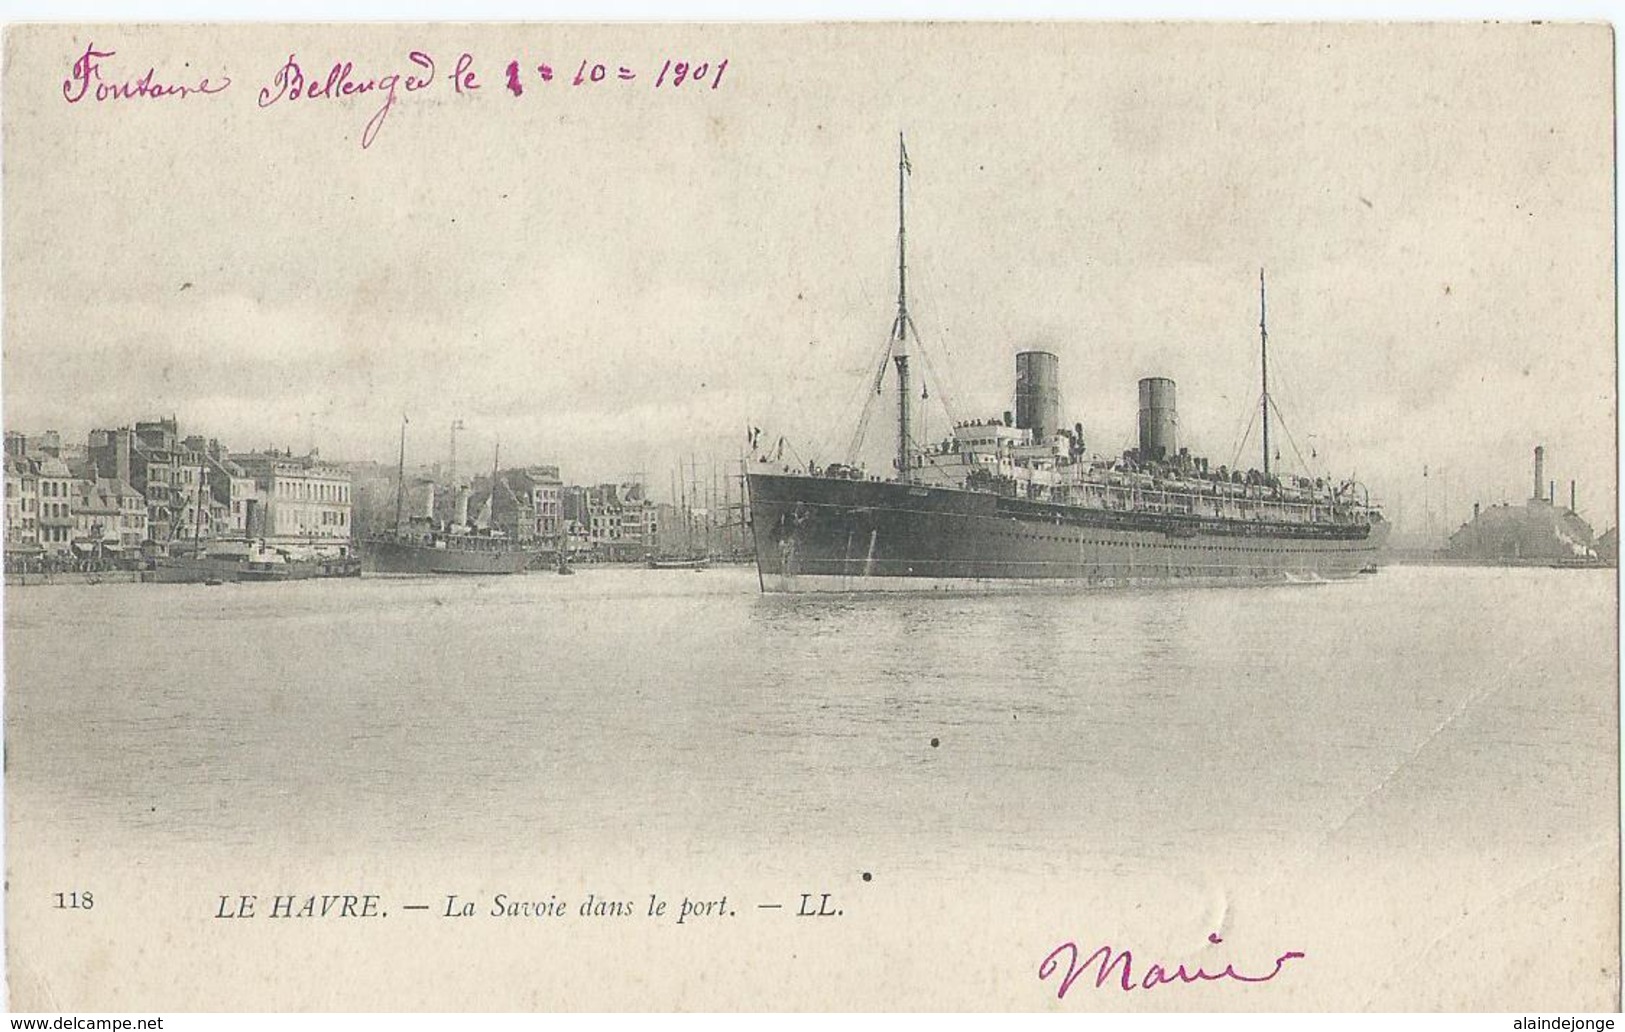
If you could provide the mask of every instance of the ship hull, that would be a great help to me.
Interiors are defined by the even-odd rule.
[[[375,539],[367,542],[363,550],[363,568],[366,572],[386,574],[507,575],[523,572],[528,566],[529,554],[517,549],[438,548],[425,544],[383,539]]]
[[[361,573],[361,562],[353,558],[336,559],[306,559],[275,563],[246,563],[237,574],[237,579],[246,582],[276,582],[297,580],[359,577]]]
[[[1034,588],[1061,590],[1131,586],[1312,582],[1347,578],[1380,562],[1387,524],[1282,524],[1102,510],[1028,501],[988,493],[885,482],[753,473],[749,480],[756,559],[763,590],[771,592],[976,591]]]
[[[709,564],[709,558],[678,559],[674,558],[655,558],[648,561],[649,568],[663,570],[694,570],[705,569]]]
[[[150,568],[141,573],[141,580],[145,583],[177,583],[188,584],[237,582],[242,564],[220,558],[187,556],[155,559]]]
[[[361,575],[361,565],[354,558],[321,558],[272,563],[246,561],[228,556],[205,556],[201,557],[173,557],[156,560],[151,569],[142,572],[141,579],[147,583],[274,582],[294,580],[354,577]]]

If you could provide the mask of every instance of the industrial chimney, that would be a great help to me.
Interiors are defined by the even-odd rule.
[[[1017,428],[1031,430],[1034,441],[1044,441],[1057,432],[1059,425],[1059,393],[1058,360],[1054,354],[1043,351],[1026,351],[1016,354],[1016,401],[1015,424]]]
[[[1545,484],[1544,465],[1544,446],[1537,446],[1534,450],[1534,461],[1533,498],[1539,500],[1545,495],[1542,489]]]
[[[1149,377],[1139,380],[1139,454],[1142,461],[1165,461],[1177,454],[1176,383],[1171,379],[1160,377]]]
[[[133,483],[132,459],[133,437],[132,431],[126,427],[114,431],[115,455],[115,474],[118,479],[126,483]]]

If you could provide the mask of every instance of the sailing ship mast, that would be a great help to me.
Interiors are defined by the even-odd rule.
[[[1271,473],[1270,432],[1270,401],[1268,387],[1265,276],[1264,269],[1260,268],[1260,325],[1263,423],[1262,424],[1263,472],[1267,482]]]
[[[195,556],[202,556],[201,541],[205,509],[204,500],[206,462],[200,453],[199,478],[197,497],[197,508],[195,516],[193,550]]]
[[[911,446],[909,353],[907,338],[911,325],[906,302],[906,257],[905,182],[910,169],[903,134],[899,132],[898,188],[899,221],[898,244],[898,309],[893,329],[895,344],[893,350],[893,358],[898,375],[899,418],[897,466],[899,481],[910,480],[910,456]]]
[[[400,439],[400,447],[398,463],[397,484],[395,512],[395,533],[400,535],[404,494],[404,452],[406,429],[409,420],[403,413],[403,418]]]
[[[498,472],[500,460],[500,440],[495,445],[493,456],[493,470],[491,478],[491,489],[489,503],[490,511],[489,516],[488,529],[492,536],[496,536],[498,530],[497,511],[496,507]]]

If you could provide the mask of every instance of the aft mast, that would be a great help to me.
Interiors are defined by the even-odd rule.
[[[1262,416],[1263,472],[1267,481],[1271,473],[1270,430],[1270,402],[1268,388],[1265,277],[1264,269],[1260,268],[1260,332],[1262,388]]]
[[[899,218],[898,247],[898,280],[899,284],[898,309],[894,325],[894,339],[893,358],[898,374],[899,417],[897,455],[898,478],[902,481],[911,480],[910,462],[911,442],[909,354],[907,340],[911,325],[906,304],[906,259],[905,182],[910,170],[903,135],[899,132],[898,190]]]

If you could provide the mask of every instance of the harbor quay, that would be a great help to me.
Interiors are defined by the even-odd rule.
[[[568,569],[571,564],[642,563],[703,538],[718,555],[745,550],[742,518],[724,527],[721,511],[654,501],[643,482],[570,484],[557,464],[541,463],[459,471],[455,461],[407,465],[404,444],[398,463],[325,458],[313,444],[300,454],[289,447],[235,450],[214,436],[184,431],[177,417],[169,416],[99,430],[76,441],[56,430],[5,433],[4,575],[7,587],[80,583],[267,581],[395,572],[454,573]]]

